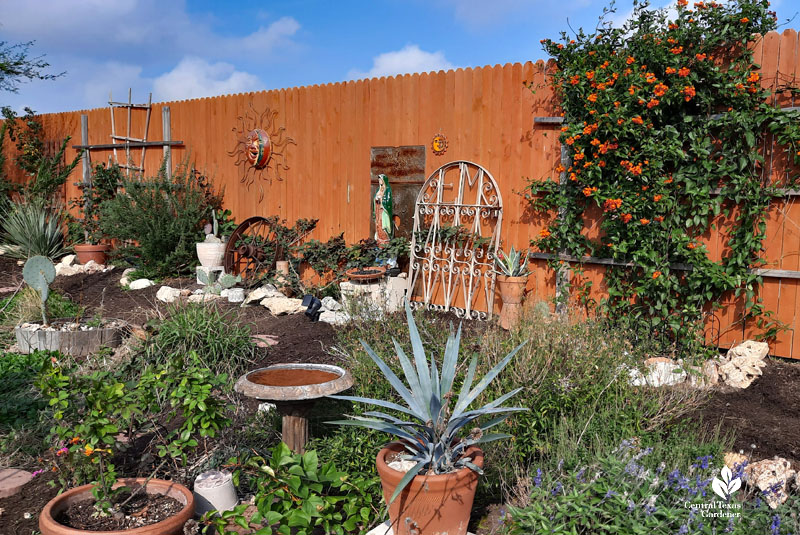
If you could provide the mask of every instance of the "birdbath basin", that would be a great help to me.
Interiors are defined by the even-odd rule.
[[[346,370],[334,365],[298,363],[300,364],[278,364],[252,371],[240,377],[235,386],[236,391],[250,398],[273,402],[282,416],[282,432],[283,440],[295,453],[303,453],[308,439],[308,414],[317,399],[329,395],[340,393],[353,385],[352,375]]]

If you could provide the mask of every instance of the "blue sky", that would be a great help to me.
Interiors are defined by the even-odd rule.
[[[151,91],[156,102],[249,91],[327,83],[368,77],[541,59],[545,57],[538,40],[557,37],[562,29],[593,28],[607,1],[591,0],[378,0],[368,1],[278,0],[252,3],[205,0],[1,0],[0,5],[0,41],[14,42],[36,41],[32,54],[44,54],[53,72],[67,71],[57,81],[36,81],[21,85],[18,94],[0,93],[0,105],[28,106],[41,113],[105,107],[110,90],[121,101],[131,86],[135,102],[143,102]],[[782,21],[800,9],[800,0],[781,0],[772,4]],[[630,1],[619,2],[616,18],[622,21],[631,9]],[[669,0],[653,0],[655,6],[666,6]]]

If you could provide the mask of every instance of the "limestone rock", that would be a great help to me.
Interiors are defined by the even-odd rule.
[[[269,297],[284,297],[282,293],[280,293],[274,285],[268,284],[255,289],[248,294],[243,303],[243,306],[253,302],[262,300]]]
[[[406,473],[414,467],[417,463],[416,461],[408,460],[396,460],[388,463],[387,462],[387,466],[397,471],[401,472]]]
[[[156,298],[160,301],[167,303],[172,303],[176,300],[181,297],[182,293],[181,289],[174,288],[167,286],[163,286],[157,291]]]
[[[730,349],[727,354],[727,359],[730,360],[733,358],[744,357],[755,359],[762,360],[769,354],[769,345],[765,342],[761,342],[750,340],[748,340]]]
[[[260,304],[268,309],[273,315],[282,315],[299,313],[305,311],[306,307],[303,306],[301,299],[288,298],[281,295],[281,297],[267,297],[261,300]]]
[[[136,268],[126,268],[123,272],[121,277],[120,280],[120,284],[123,286],[129,286],[130,282],[129,275],[136,270],[134,269]]]
[[[327,296],[321,300],[323,308],[328,311],[339,311],[343,308],[341,304],[336,301],[333,297]]]
[[[776,456],[774,459],[758,461],[745,467],[745,472],[748,484],[756,487],[764,493],[764,498],[770,508],[775,509],[782,504],[788,499],[788,489],[790,481],[795,477],[796,473],[791,467],[791,463],[787,460]]]
[[[72,254],[64,256],[59,263],[66,266],[71,266],[73,265],[76,258],[76,255]]]
[[[725,466],[726,466],[732,470],[735,470],[743,465],[748,462],[748,458],[744,454],[733,452],[726,452],[723,456]]]
[[[138,290],[147,288],[154,285],[154,282],[148,279],[138,279],[133,281],[129,285],[129,289],[134,290]]]
[[[347,313],[339,311],[333,311],[327,310],[322,312],[319,317],[319,321],[327,323],[334,325],[342,325],[347,323],[351,319]]]
[[[679,363],[670,359],[662,357],[656,357],[645,360],[644,365],[647,371],[646,376],[637,370],[630,370],[631,384],[635,386],[643,386],[647,385],[653,387],[670,386],[682,383],[686,380],[687,375]]]
[[[242,303],[245,298],[244,289],[240,288],[232,288],[228,289],[224,289],[220,292],[221,297],[227,298],[229,303]]]
[[[193,294],[188,297],[188,303],[204,303],[214,301],[222,298],[220,295],[208,293],[203,293],[199,294]]]
[[[55,265],[56,276],[72,276],[81,272],[80,267],[81,266],[67,265],[59,263]]]
[[[742,389],[747,388],[757,378],[762,375],[762,369],[766,364],[765,358],[769,351],[768,344],[749,340],[730,350],[725,358],[718,366],[719,375],[722,382],[729,386]]]
[[[713,386],[719,383],[719,379],[718,362],[712,359],[705,362],[702,366],[702,371],[706,385]]]

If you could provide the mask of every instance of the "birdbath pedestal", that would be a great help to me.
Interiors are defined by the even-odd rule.
[[[339,393],[351,387],[353,383],[352,375],[341,367],[331,365],[299,363],[301,364],[278,364],[252,371],[240,377],[235,386],[235,390],[245,396],[274,403],[282,418],[282,439],[295,453],[304,453],[305,445],[308,440],[308,415],[316,400],[325,396]]]

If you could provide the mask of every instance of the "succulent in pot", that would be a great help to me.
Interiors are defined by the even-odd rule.
[[[527,261],[529,254],[529,249],[524,252],[518,251],[512,246],[509,252],[504,254],[501,248],[495,256],[495,266],[496,279],[503,303],[499,322],[501,327],[505,329],[513,328],[518,322],[521,315],[523,298],[528,276],[530,272],[527,267]]]
[[[471,405],[508,363],[524,344],[515,348],[473,386],[479,357],[473,356],[455,402],[451,407],[458,363],[461,328],[455,333],[451,331],[446,344],[440,371],[435,358],[428,360],[408,302],[405,306],[413,354],[413,364],[395,339],[394,346],[405,377],[405,384],[367,344],[362,341],[365,350],[403,401],[404,405],[390,401],[353,396],[336,395],[330,397],[383,407],[408,416],[406,420],[380,411],[367,411],[363,415],[328,423],[363,427],[386,432],[400,439],[384,448],[378,453],[377,464],[394,533],[398,535],[432,533],[454,535],[465,535],[476,487],[478,474],[482,474],[483,454],[478,445],[509,437],[506,433],[485,433],[515,412],[530,410],[522,407],[505,407],[501,405],[523,389],[518,388],[477,409],[470,409]],[[386,465],[393,459],[412,462],[405,474]]]
[[[221,236],[216,212],[212,207],[211,212],[211,222],[205,225],[205,241],[196,243],[196,248],[199,262],[203,267],[210,268],[218,267],[223,265],[225,252],[227,243],[227,236]]]

